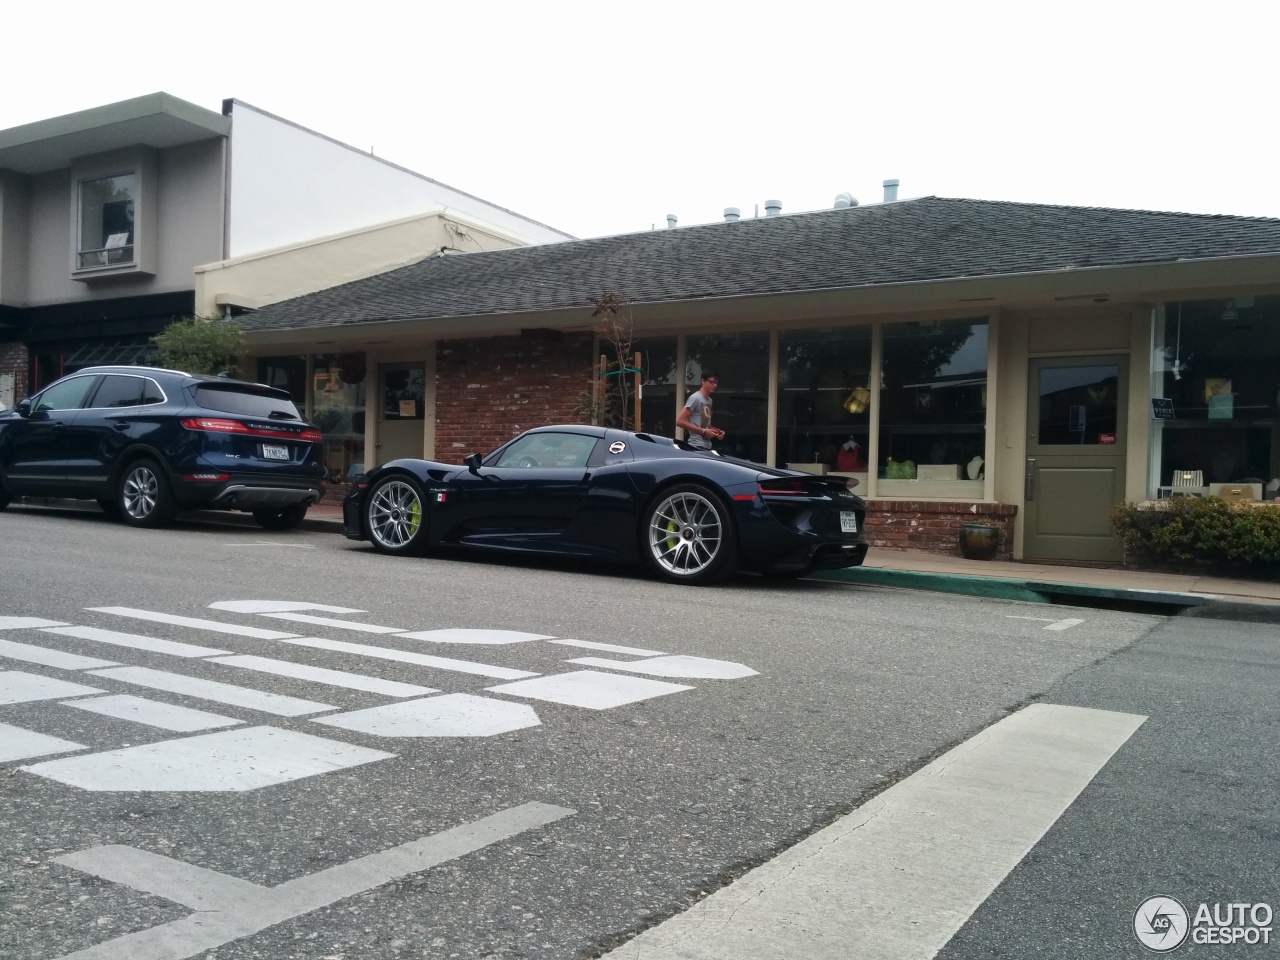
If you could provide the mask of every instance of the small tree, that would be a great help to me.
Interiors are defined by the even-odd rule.
[[[613,356],[606,361],[608,368],[601,378],[600,397],[597,407],[600,420],[604,425],[626,428],[631,421],[630,411],[633,392],[632,377],[634,321],[629,306],[630,301],[611,292],[606,292],[600,296],[588,298],[595,308],[590,316],[598,322],[595,328],[600,337],[612,347]]]
[[[177,319],[161,333],[151,338],[158,350],[154,363],[159,366],[170,367],[194,374],[217,374],[225,372],[235,376],[238,372],[238,362],[245,349],[244,333],[239,326],[228,320],[194,316]]]

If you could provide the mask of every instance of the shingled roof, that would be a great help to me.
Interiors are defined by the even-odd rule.
[[[887,204],[746,220],[534,246],[439,257],[271,305],[237,319],[248,332],[326,327],[378,321],[478,316],[581,308],[605,290],[640,304],[837,289],[1274,254],[1280,254],[1280,219],[1091,208],[928,197]]]

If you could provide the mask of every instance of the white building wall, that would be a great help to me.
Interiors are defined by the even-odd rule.
[[[237,101],[232,106],[229,194],[230,258],[419,214],[442,207],[451,208],[529,243],[543,243],[571,239],[568,235]]]

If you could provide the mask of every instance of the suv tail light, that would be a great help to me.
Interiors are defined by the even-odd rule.
[[[252,427],[238,420],[219,418],[185,418],[180,421],[182,426],[190,430],[217,433],[236,434],[285,441],[289,440],[309,442],[319,442],[324,438],[316,427],[308,427],[297,433],[269,430]]]

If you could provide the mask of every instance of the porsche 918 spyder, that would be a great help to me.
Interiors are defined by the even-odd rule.
[[[369,540],[381,553],[413,555],[438,547],[455,546],[645,564],[666,581],[691,584],[718,583],[741,568],[779,577],[802,576],[815,569],[861,565],[868,549],[864,531],[866,507],[843,480],[782,470],[695,449],[671,438],[587,425],[537,427],[518,436],[487,456],[472,454],[460,465],[413,459],[392,460],[359,477],[343,501],[344,533],[353,540]]]

